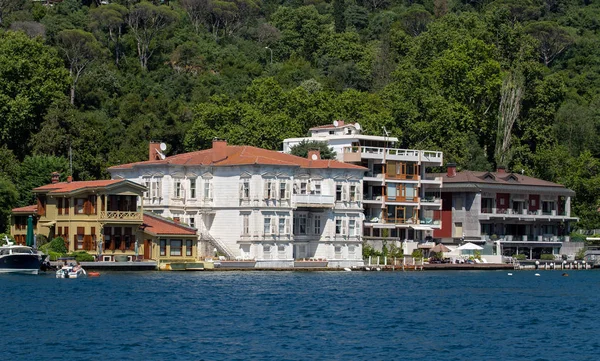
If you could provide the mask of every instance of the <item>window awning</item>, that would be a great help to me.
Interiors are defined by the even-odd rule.
[[[409,227],[415,229],[413,230],[417,230],[432,231],[433,229],[433,228],[429,226],[417,225],[413,225]]]

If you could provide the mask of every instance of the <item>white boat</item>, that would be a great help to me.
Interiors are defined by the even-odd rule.
[[[11,242],[7,242],[8,245],[0,246],[0,273],[10,273],[39,274],[42,258],[30,247],[17,245],[13,245]]]
[[[56,278],[77,278],[86,277],[87,275],[86,271],[79,265],[75,265],[69,264],[71,265],[66,265],[56,271]]]

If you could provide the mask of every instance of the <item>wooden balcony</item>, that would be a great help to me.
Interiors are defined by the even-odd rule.
[[[107,221],[115,220],[116,221],[128,221],[141,222],[143,218],[142,212],[132,211],[100,211],[100,219]]]

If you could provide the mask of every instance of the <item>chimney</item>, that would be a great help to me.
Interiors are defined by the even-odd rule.
[[[51,172],[51,183],[54,184],[59,182],[60,175],[61,174],[57,172],[53,172],[52,174]]]
[[[497,173],[506,173],[506,170],[504,166],[498,166],[497,169]]]
[[[321,159],[320,155],[320,151],[318,150],[310,150],[309,149],[307,158],[310,160],[319,160]]]
[[[70,175],[68,176],[67,177],[67,183],[71,183],[73,181],[73,177]]]
[[[213,163],[226,159],[227,157],[226,151],[227,147],[227,141],[223,139],[214,138],[212,144],[212,161]]]
[[[447,177],[451,178],[455,177],[457,173],[456,168],[456,164],[454,163],[448,163],[447,166]]]
[[[158,142],[150,141],[149,146],[149,161],[161,160],[160,154],[160,142]]]

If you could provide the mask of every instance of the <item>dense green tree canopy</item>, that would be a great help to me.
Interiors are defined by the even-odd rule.
[[[47,182],[51,171],[67,172],[70,151],[75,179],[106,178],[106,166],[146,159],[148,140],[168,142],[170,154],[210,147],[213,137],[226,138],[230,144],[246,144],[279,150],[283,138],[305,136],[309,128],[341,119],[362,124],[366,134],[383,135],[383,127],[399,140],[399,147],[444,150],[445,159],[474,170],[492,169],[500,164],[551,181],[560,182],[578,192],[572,207],[582,226],[600,228],[597,162],[600,158],[600,5],[589,1],[562,0],[428,1],[372,0],[280,1],[268,0],[176,0],[171,2],[116,0],[105,6],[97,1],[65,0],[51,7],[22,0],[0,0],[0,178],[6,207],[10,207],[12,188],[17,190],[16,206],[31,202],[30,188]]]

